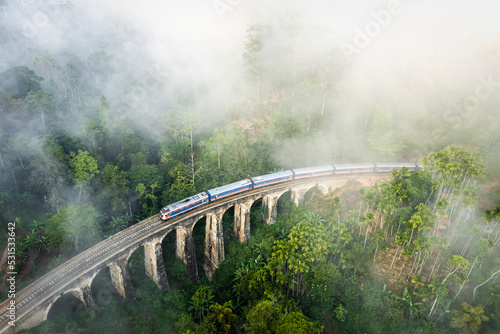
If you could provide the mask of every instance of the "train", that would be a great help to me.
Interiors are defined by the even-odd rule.
[[[399,170],[404,167],[411,171],[422,169],[422,164],[418,162],[406,162],[392,163],[383,162],[379,163],[365,163],[345,164],[327,165],[294,169],[253,177],[208,190],[164,207],[160,211],[159,216],[164,221],[172,217],[193,209],[196,207],[239,193],[279,183],[305,178],[309,178],[335,174],[379,173],[387,173],[393,170]]]

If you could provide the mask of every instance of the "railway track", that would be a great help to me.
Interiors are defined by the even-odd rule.
[[[357,175],[348,176],[344,175],[330,175],[311,179],[301,179],[255,189],[241,193],[209,203],[174,217],[164,222],[156,215],[148,218],[104,240],[67,261],[21,290],[16,295],[16,322],[21,320],[49,299],[72,287],[78,280],[108,265],[111,260],[122,254],[125,250],[141,245],[148,238],[167,229],[174,229],[181,222],[196,216],[206,211],[215,209],[251,196],[287,190],[300,185],[321,183],[327,181],[347,179],[355,179]],[[5,300],[0,306],[0,333],[5,333],[9,328],[8,310],[9,300]],[[374,174],[363,173],[363,178]]]

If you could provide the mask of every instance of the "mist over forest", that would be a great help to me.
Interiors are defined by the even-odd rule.
[[[305,204],[295,207],[288,192],[279,202],[277,223],[268,226],[261,201],[251,208],[252,238],[240,244],[233,232],[233,211],[223,216],[226,259],[210,281],[202,274],[205,220],[193,229],[200,282],[189,281],[184,264],[175,257],[175,232],[168,235],[162,244],[171,292],[161,292],[141,270],[145,256],[137,250],[128,263],[138,300],[126,302],[109,283],[109,270],[97,276],[92,292],[107,291],[108,299],[95,298],[100,310],[88,310],[71,297],[60,298],[44,323],[29,333],[75,332],[110,332],[106,324],[113,323],[119,333],[281,333],[286,332],[351,333],[497,333],[500,327],[500,110],[500,21],[491,1],[474,2],[410,0],[343,1],[195,0],[187,2],[132,1],[0,0],[0,223],[0,252],[6,248],[9,222],[16,222],[18,291],[73,256],[120,231],[158,213],[162,207],[201,192],[236,181],[278,171],[311,166],[367,162],[423,162],[423,171],[394,171],[389,181],[352,182],[326,195],[316,189],[306,194]],[[0,300],[7,300],[6,265],[2,259]],[[321,249],[311,262],[305,256],[309,249]],[[293,267],[296,259],[308,267]]]

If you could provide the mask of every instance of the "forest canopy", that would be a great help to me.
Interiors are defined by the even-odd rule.
[[[136,301],[124,300],[112,285],[107,268],[97,275],[91,288],[98,308],[86,308],[69,293],[57,300],[46,321],[29,333],[70,332],[95,333],[109,331],[110,325],[119,333],[497,333],[500,328],[500,140],[496,75],[498,43],[470,22],[474,19],[447,8],[431,11],[423,4],[408,4],[397,19],[348,62],[337,48],[346,34],[343,10],[327,7],[328,21],[311,9],[290,1],[289,9],[246,4],[217,7],[208,21],[197,11],[166,6],[160,11],[147,0],[140,6],[124,1],[121,7],[106,1],[85,5],[64,0],[50,5],[35,1],[0,1],[0,213],[0,247],[5,250],[9,222],[16,222],[16,269],[20,290],[76,254],[159,212],[162,207],[215,187],[258,175],[307,166],[375,161],[421,161],[423,170],[396,169],[384,179],[354,179],[327,194],[316,187],[306,193],[304,204],[295,206],[289,191],[279,198],[277,222],[268,226],[261,199],[250,208],[251,237],[243,243],[234,234],[234,208],[223,214],[224,259],[210,281],[204,274],[205,219],[199,221],[192,232],[200,280],[189,280],[186,266],[176,255],[176,233],[167,234],[161,246],[171,291],[161,292],[145,273],[143,249],[134,252],[126,264],[136,292]],[[458,21],[472,30],[456,34],[443,26],[431,32],[422,23],[419,9],[447,24]],[[7,285],[0,286],[0,300],[7,300]],[[424,52],[431,45],[441,52]]]

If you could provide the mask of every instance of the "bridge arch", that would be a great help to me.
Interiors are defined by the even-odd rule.
[[[281,195],[278,200],[277,205],[277,210],[278,215],[282,213],[283,211],[287,209],[287,206],[294,205],[293,201],[292,200],[292,195],[293,193],[291,189],[281,194]]]
[[[127,263],[131,253],[139,247],[149,242],[150,254],[156,253],[157,249],[154,239],[167,235],[166,230],[171,231],[179,226],[186,227],[191,224],[195,230],[201,217],[207,216],[203,227],[211,227],[205,233],[214,236],[223,235],[220,231],[217,221],[217,213],[220,209],[223,214],[228,207],[247,202],[250,212],[256,200],[262,198],[264,209],[271,213],[267,218],[267,223],[272,224],[275,220],[276,203],[285,192],[291,190],[293,203],[299,204],[302,199],[301,191],[307,191],[316,186],[323,192],[327,189],[333,189],[344,186],[350,179],[366,178],[366,175],[356,175],[334,175],[308,179],[292,180],[288,182],[275,184],[225,198],[188,212],[181,216],[175,217],[166,222],[162,222],[157,216],[150,217],[109,238],[81,253],[72,259],[64,263],[46,276],[43,280],[38,280],[29,287],[22,290],[16,295],[19,299],[16,317],[18,329],[26,329],[38,325],[43,317],[49,301],[60,295],[62,290],[67,291],[64,287],[81,286],[81,277],[102,266],[109,266],[111,279],[119,294],[128,299],[135,297],[128,270]],[[221,253],[218,244],[219,240],[216,238],[211,241],[209,250],[205,247],[204,256],[215,262],[208,262],[212,273],[223,258],[219,256],[213,256],[215,252]],[[4,333],[7,326],[7,320],[6,311],[2,311],[0,319],[0,333]],[[246,231],[249,224],[240,222],[238,231]],[[250,233],[239,233],[240,241],[244,241]],[[381,174],[378,180],[385,178],[390,179],[391,175]],[[5,300],[0,306],[5,307]],[[245,213],[238,216],[244,217]],[[235,224],[235,230],[239,225]]]
[[[320,193],[321,195],[325,195],[329,192],[327,187],[323,185],[318,183],[318,184],[313,185],[307,189],[305,193],[304,194],[304,202],[309,200],[313,197],[315,193]]]
[[[70,298],[82,302],[82,301],[79,295],[81,294],[81,289],[79,288],[74,288],[64,291],[63,293],[59,294],[54,298],[53,298],[49,304],[46,308],[43,315],[43,321],[47,320],[49,318],[49,314],[58,300],[65,301],[62,299],[68,299]],[[85,305],[84,301],[83,304]],[[68,297],[71,296],[73,297]]]
[[[109,266],[105,266],[98,272],[92,282],[91,286],[91,290],[92,296],[95,296],[95,301],[97,306],[105,306],[109,304],[113,298],[120,298],[117,289],[113,285]]]

